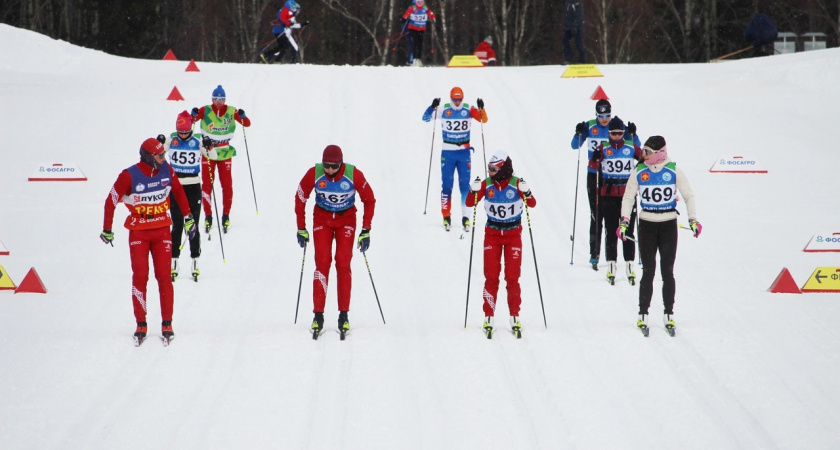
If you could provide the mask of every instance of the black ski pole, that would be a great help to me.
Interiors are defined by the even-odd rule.
[[[534,260],[537,281],[544,322],[545,327],[547,328],[547,324],[545,312],[544,307],[543,296],[541,290],[541,286],[537,262],[535,250],[534,242],[529,213],[529,209],[527,205],[527,198],[524,205],[530,238]]]
[[[476,227],[475,224],[477,207],[478,195],[478,191],[474,195],[474,210],[472,223],[470,253],[468,273],[468,278],[466,300],[465,317],[464,328],[468,327],[467,326],[468,308],[469,300],[469,292],[471,280],[471,270],[473,258],[473,252],[475,232]],[[485,168],[486,171],[486,165]]]
[[[213,183],[212,176],[212,169],[210,174],[211,184],[211,195],[213,199],[213,203],[214,207],[218,231],[219,235],[220,247],[223,259],[223,264],[226,263],[226,260],[224,252],[221,225],[215,192],[215,187]],[[209,239],[210,233],[208,233],[208,241]],[[208,162],[208,169],[209,167],[209,160]]]
[[[432,164],[433,156],[434,139],[436,126],[437,106],[434,109],[434,117],[432,121],[433,130],[431,143],[430,150],[430,154],[429,171],[427,177],[427,183],[426,198],[424,206],[424,215],[426,214],[427,208],[429,191],[430,183],[430,176]]]
[[[298,313],[299,304],[303,278],[304,274],[305,258],[306,252],[308,245],[308,241],[304,244],[300,279],[299,284],[299,288],[297,298],[294,323],[296,324]]]
[[[248,148],[246,132],[245,131],[245,126],[241,127],[245,144],[246,150],[246,155],[248,162],[249,171],[252,188],[255,204],[256,214],[259,215],[259,210],[257,204],[257,200],[256,196],[254,183],[253,176],[250,159]]]
[[[381,305],[379,301],[378,296],[372,276],[368,262],[365,252],[362,252],[373,289],[375,296],[380,312],[383,322],[383,324],[386,324],[382,310]]]
[[[576,216],[578,195],[579,179],[580,170],[581,136],[582,135],[578,134],[578,158],[576,179],[575,194],[574,206],[573,221],[573,232],[571,236],[572,245],[570,261],[570,265],[573,265],[574,251],[576,227]]]

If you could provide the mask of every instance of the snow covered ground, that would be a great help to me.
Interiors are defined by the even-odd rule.
[[[200,73],[185,73],[186,62],[131,60],[81,48],[0,24],[0,95],[4,111],[0,128],[5,144],[0,165],[0,239],[11,252],[0,263],[17,283],[34,266],[49,290],[48,295],[0,293],[0,449],[92,448],[464,448],[565,448],[840,449],[840,297],[836,294],[771,294],[766,290],[785,266],[801,286],[817,266],[837,266],[837,254],[801,251],[816,231],[840,230],[835,192],[840,155],[830,144],[839,96],[840,49],[715,64],[599,66],[605,78],[561,79],[561,66],[483,69],[239,65],[199,63]],[[206,104],[217,84],[225,86],[229,105],[244,108],[254,123],[246,132],[260,214],[256,214],[242,132],[235,139],[233,228],[224,237],[225,264],[217,236],[203,244],[201,281],[177,281],[173,345],[165,349],[156,338],[134,348],[127,233],[120,225],[126,210],[117,210],[115,247],[101,244],[102,204],[119,171],[136,162],[142,139],[173,130],[177,112]],[[690,177],[704,231],[699,240],[682,233],[677,260],[677,338],[667,337],[654,313],[649,339],[636,331],[637,291],[621,277],[613,287],[587,265],[585,189],[579,191],[574,264],[570,263],[577,156],[568,146],[576,123],[594,116],[590,96],[600,84],[610,97],[615,114],[637,123],[642,140],[655,133],[666,137],[671,155]],[[490,119],[482,129],[488,158],[496,149],[508,149],[518,174],[527,178],[539,203],[530,213],[548,328],[544,327],[530,243],[524,235],[522,341],[502,332],[489,342],[481,335],[482,227],[477,230],[467,329],[463,327],[471,240],[442,230],[438,210],[440,171],[433,167],[427,215],[423,214],[432,126],[419,118],[433,97],[446,97],[454,84],[463,87],[469,102],[483,97]],[[293,324],[302,253],[295,240],[293,197],[299,179],[331,142],[343,147],[346,159],[364,171],[378,198],[368,258],[387,324],[383,325],[363,259],[355,256],[351,337],[342,343],[335,332],[310,340],[312,253],[307,256],[298,322]],[[28,183],[27,176],[43,162],[76,162],[90,180],[76,183]],[[708,173],[719,156],[752,155],[768,168],[769,174],[735,175]],[[149,327],[156,337],[159,312],[155,282],[150,280]],[[481,128],[474,126],[475,166],[483,164]],[[334,288],[328,298],[327,325],[336,326]],[[187,101],[165,101],[173,85]],[[661,311],[658,279],[651,312]],[[499,316],[504,322],[506,303],[500,300]]]

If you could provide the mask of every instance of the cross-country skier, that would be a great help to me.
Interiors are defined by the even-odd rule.
[[[338,329],[344,333],[350,329],[348,314],[350,307],[352,278],[351,265],[354,240],[360,252],[366,252],[370,243],[370,233],[376,200],[372,189],[362,172],[354,166],[344,162],[341,148],[336,145],[327,145],[322,156],[322,162],[309,169],[300,182],[295,197],[295,208],[298,229],[297,240],[301,247],[305,247],[310,239],[306,228],[305,211],[306,203],[311,192],[315,190],[315,204],[313,212],[313,235],[315,250],[315,269],[313,283],[314,318],[311,329],[315,337],[323,330],[325,305],[332,257],[331,252],[335,240],[335,261],[337,282],[338,318]],[[357,239],[355,233],[357,224],[355,203],[357,196],[363,204],[362,229]]]
[[[454,182],[454,175],[457,169],[461,196],[462,214],[462,225],[467,232],[470,226],[469,209],[465,203],[470,184],[471,153],[474,149],[470,144],[470,132],[472,119],[485,123],[488,119],[483,100],[479,97],[476,101],[478,108],[473,107],[463,102],[464,96],[463,90],[459,87],[454,87],[450,93],[451,103],[444,104],[444,108],[440,118],[442,130],[441,173],[442,178],[441,207],[444,228],[449,231],[451,227],[451,213],[452,193]],[[432,113],[440,105],[440,98],[435,98],[423,114],[422,120],[428,122],[432,120]]]
[[[272,32],[275,36],[275,40],[266,46],[259,54],[261,61],[268,64],[283,60],[287,48],[292,48],[290,59],[290,63],[297,63],[299,48],[292,35],[292,30],[300,28],[309,24],[309,20],[301,24],[297,23],[296,18],[300,11],[300,5],[294,0],[287,0],[284,5],[278,12],[276,18],[272,23]]]
[[[176,117],[176,131],[171,133],[168,153],[170,165],[176,174],[184,190],[190,205],[190,212],[193,217],[200,217],[202,192],[201,185],[202,141],[203,136],[199,133],[193,134],[193,121],[190,113],[185,110]],[[172,252],[171,275],[172,281],[176,281],[179,274],[179,261],[184,218],[179,208],[174,207],[174,193],[171,193],[171,214],[173,222],[171,233],[172,243]],[[191,268],[193,278],[196,282],[200,273],[198,266],[198,259],[201,253],[201,244],[200,233],[196,232],[194,237],[189,240],[190,254],[192,259]],[[208,138],[204,137],[208,145],[212,142]]]
[[[590,160],[587,170],[587,190],[590,209],[590,227],[589,240],[591,257],[589,262],[596,271],[600,255],[602,227],[602,218],[598,212],[597,203],[597,189],[604,180],[599,176],[600,167],[597,163],[591,161],[593,151],[600,145],[608,145],[608,125],[612,116],[610,101],[603,99],[599,99],[595,106],[597,118],[579,123],[575,127],[575,134],[571,142],[571,148],[577,150],[585,147],[588,151],[588,160]],[[641,146],[641,142],[636,134],[636,125],[632,122],[628,122],[624,140],[632,140],[634,146]]]
[[[434,23],[436,19],[434,14],[430,9],[426,7],[424,0],[415,0],[412,4],[401,17],[401,21],[407,30],[408,52],[408,65],[422,66],[422,50],[424,33],[429,22]]]
[[[113,185],[105,201],[103,228],[100,238],[104,243],[113,245],[114,234],[111,230],[116,206],[120,202],[124,202],[130,213],[123,224],[129,231],[128,238],[132,271],[132,303],[137,326],[134,336],[137,345],[141,344],[147,334],[147,300],[146,291],[149,273],[149,253],[151,255],[159,291],[162,322],[162,335],[167,343],[174,338],[172,325],[174,294],[169,268],[172,253],[170,205],[171,198],[175,199],[182,215],[186,218],[184,224],[191,239],[197,231],[188,200],[174,170],[166,161],[165,137],[159,134],[158,138],[148,138],[140,146],[140,162],[122,171]]]
[[[521,220],[524,207],[532,208],[536,206],[536,201],[524,180],[515,176],[511,158],[503,151],[497,151],[492,157],[488,166],[489,177],[483,181],[478,176],[470,185],[471,192],[466,201],[467,207],[472,207],[484,198],[487,217],[484,242],[484,269],[485,281],[483,293],[483,309],[486,317],[483,327],[489,338],[492,334],[496,309],[502,258],[504,256],[506,289],[512,330],[517,337],[521,337],[521,324],[519,318],[521,299],[521,291],[519,280],[521,271],[522,241],[521,237],[522,229]]]
[[[635,198],[638,192],[640,205],[638,239],[643,271],[639,289],[639,314],[637,325],[643,333],[648,334],[647,318],[653,291],[653,281],[656,271],[656,253],[660,255],[660,267],[663,281],[662,294],[664,306],[664,321],[666,329],[673,335],[675,331],[674,313],[673,308],[675,300],[675,281],[673,269],[676,256],[678,237],[677,210],[677,190],[685,202],[690,227],[695,238],[699,237],[703,226],[696,220],[695,198],[687,178],[677,164],[669,159],[665,139],[661,136],[652,136],[646,140],[643,148],[644,162],[637,165],[632,175],[628,180],[621,207],[622,219],[616,233],[624,241],[631,222],[630,215],[635,203]]]
[[[204,228],[208,233],[212,225],[211,197],[213,184],[216,180],[216,168],[218,168],[218,179],[222,186],[223,206],[222,225],[226,233],[230,224],[229,216],[232,204],[233,193],[232,180],[232,159],[236,154],[236,150],[230,143],[235,131],[237,121],[245,127],[252,125],[250,119],[246,116],[245,111],[226,104],[226,93],[220,84],[212,93],[212,104],[197,108],[192,108],[193,121],[200,121],[200,126],[204,136],[209,137],[212,142],[213,151],[209,152],[208,157],[202,156],[202,173],[203,207],[205,215]]]
[[[632,141],[624,141],[625,126],[622,120],[617,116],[611,119],[608,126],[609,130],[609,139],[607,144],[600,144],[593,153],[591,161],[601,166],[603,181],[599,190],[599,214],[603,218],[605,230],[614,230],[619,224],[621,213],[621,206],[627,182],[637,162],[642,160],[642,152],[641,148],[634,146]],[[607,280],[613,285],[616,276],[617,244],[617,235],[607,232],[605,237],[606,245],[605,255],[608,262]],[[635,257],[635,242],[624,239],[623,248],[623,257],[625,262],[626,274],[630,283],[635,284],[635,275],[633,264]],[[630,216],[630,224],[626,234],[630,237],[634,236],[636,213],[635,206]]]

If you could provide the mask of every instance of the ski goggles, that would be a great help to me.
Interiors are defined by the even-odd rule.
[[[329,163],[323,162],[322,164],[325,169],[327,169],[336,170],[340,168],[342,163]]]
[[[652,155],[658,153],[659,150],[655,150],[649,147],[644,147],[643,150],[644,154],[647,155]]]
[[[609,113],[607,114],[599,114],[596,116],[600,119],[606,119],[611,118],[611,114]]]
[[[609,134],[613,136],[623,136],[625,132],[623,131],[610,131]]]

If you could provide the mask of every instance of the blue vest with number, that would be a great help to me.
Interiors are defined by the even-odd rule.
[[[494,185],[491,178],[487,178],[486,182],[485,197],[485,209],[488,219],[487,226],[491,228],[506,230],[518,227],[521,222],[521,217],[524,206],[518,187],[518,178],[514,176],[510,180],[506,187],[500,190]]]
[[[657,212],[667,212],[676,210],[676,197],[677,189],[676,184],[677,178],[675,170],[676,166],[675,162],[668,162],[659,173],[651,171],[649,167],[642,163],[637,166],[637,177],[639,188],[640,206],[644,211]]]
[[[356,192],[353,180],[354,166],[349,164],[345,164],[344,176],[336,180],[331,180],[327,177],[322,164],[316,164],[315,183],[314,189],[316,196],[316,205],[327,211],[334,212],[339,212],[344,211],[350,208],[354,205]]]
[[[184,141],[178,137],[177,133],[172,133],[170,142],[169,157],[170,164],[180,178],[199,176],[201,169],[201,139],[194,135]]]
[[[626,141],[621,148],[617,149],[608,144],[604,145],[602,150],[603,156],[601,163],[602,174],[606,181],[612,185],[625,185],[631,174],[634,166],[634,160],[635,148],[632,147],[632,141]]]

